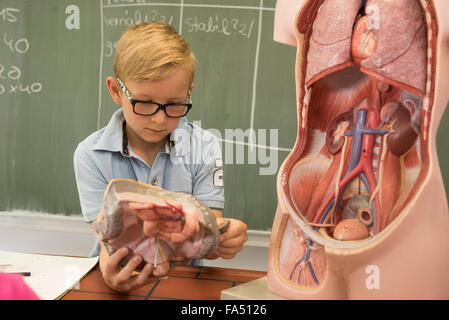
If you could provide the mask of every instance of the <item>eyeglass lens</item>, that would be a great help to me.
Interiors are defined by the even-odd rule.
[[[160,107],[156,104],[152,103],[148,103],[136,102],[134,108],[135,113],[137,113],[143,115],[151,115],[155,113],[158,109]],[[187,112],[188,111],[188,107],[184,105],[180,104],[182,105],[171,105],[165,106],[165,112],[167,116],[176,117],[180,117],[184,116]]]

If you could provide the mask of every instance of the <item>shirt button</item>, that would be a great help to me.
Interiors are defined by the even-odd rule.
[[[153,178],[151,182],[152,185],[155,186],[157,185],[158,179],[157,178]]]

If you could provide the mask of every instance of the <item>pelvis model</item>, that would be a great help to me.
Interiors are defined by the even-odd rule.
[[[295,299],[449,299],[449,215],[447,201],[436,152],[436,133],[449,97],[449,0],[287,0],[277,2],[275,21],[275,40],[297,46],[296,75],[298,134],[294,148],[281,167],[277,178],[278,202],[269,249],[268,289],[276,294]]]

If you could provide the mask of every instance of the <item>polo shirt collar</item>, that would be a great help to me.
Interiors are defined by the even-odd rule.
[[[120,107],[113,115],[98,141],[94,144],[93,149],[96,150],[103,150],[113,152],[120,152],[125,156],[130,156],[128,145],[128,141],[125,129],[126,123],[124,119],[123,111]],[[190,139],[186,137],[184,133],[189,132],[191,129],[186,118],[184,116],[179,122],[177,127],[170,135],[169,140],[161,151],[162,153],[171,154],[172,150],[175,156],[184,156],[189,152],[190,146]]]
[[[123,143],[122,126],[124,119],[123,112],[121,108],[115,112],[112,116],[109,122],[103,131],[99,139],[93,146],[93,150],[103,150],[113,152],[120,152],[124,153],[122,149]]]

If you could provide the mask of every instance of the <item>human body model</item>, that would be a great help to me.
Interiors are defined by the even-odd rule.
[[[448,67],[449,53],[445,42],[449,33],[449,22],[441,18],[449,9],[449,2],[436,0],[306,0],[302,1],[278,1],[276,10],[275,39],[298,47],[296,66],[298,125],[298,136],[294,149],[281,166],[278,177],[278,206],[274,222],[269,254],[268,289],[282,296],[300,299],[348,299],[449,298],[449,277],[446,271],[449,267],[449,212],[435,148],[436,131],[449,97],[449,80],[441,71]]]

